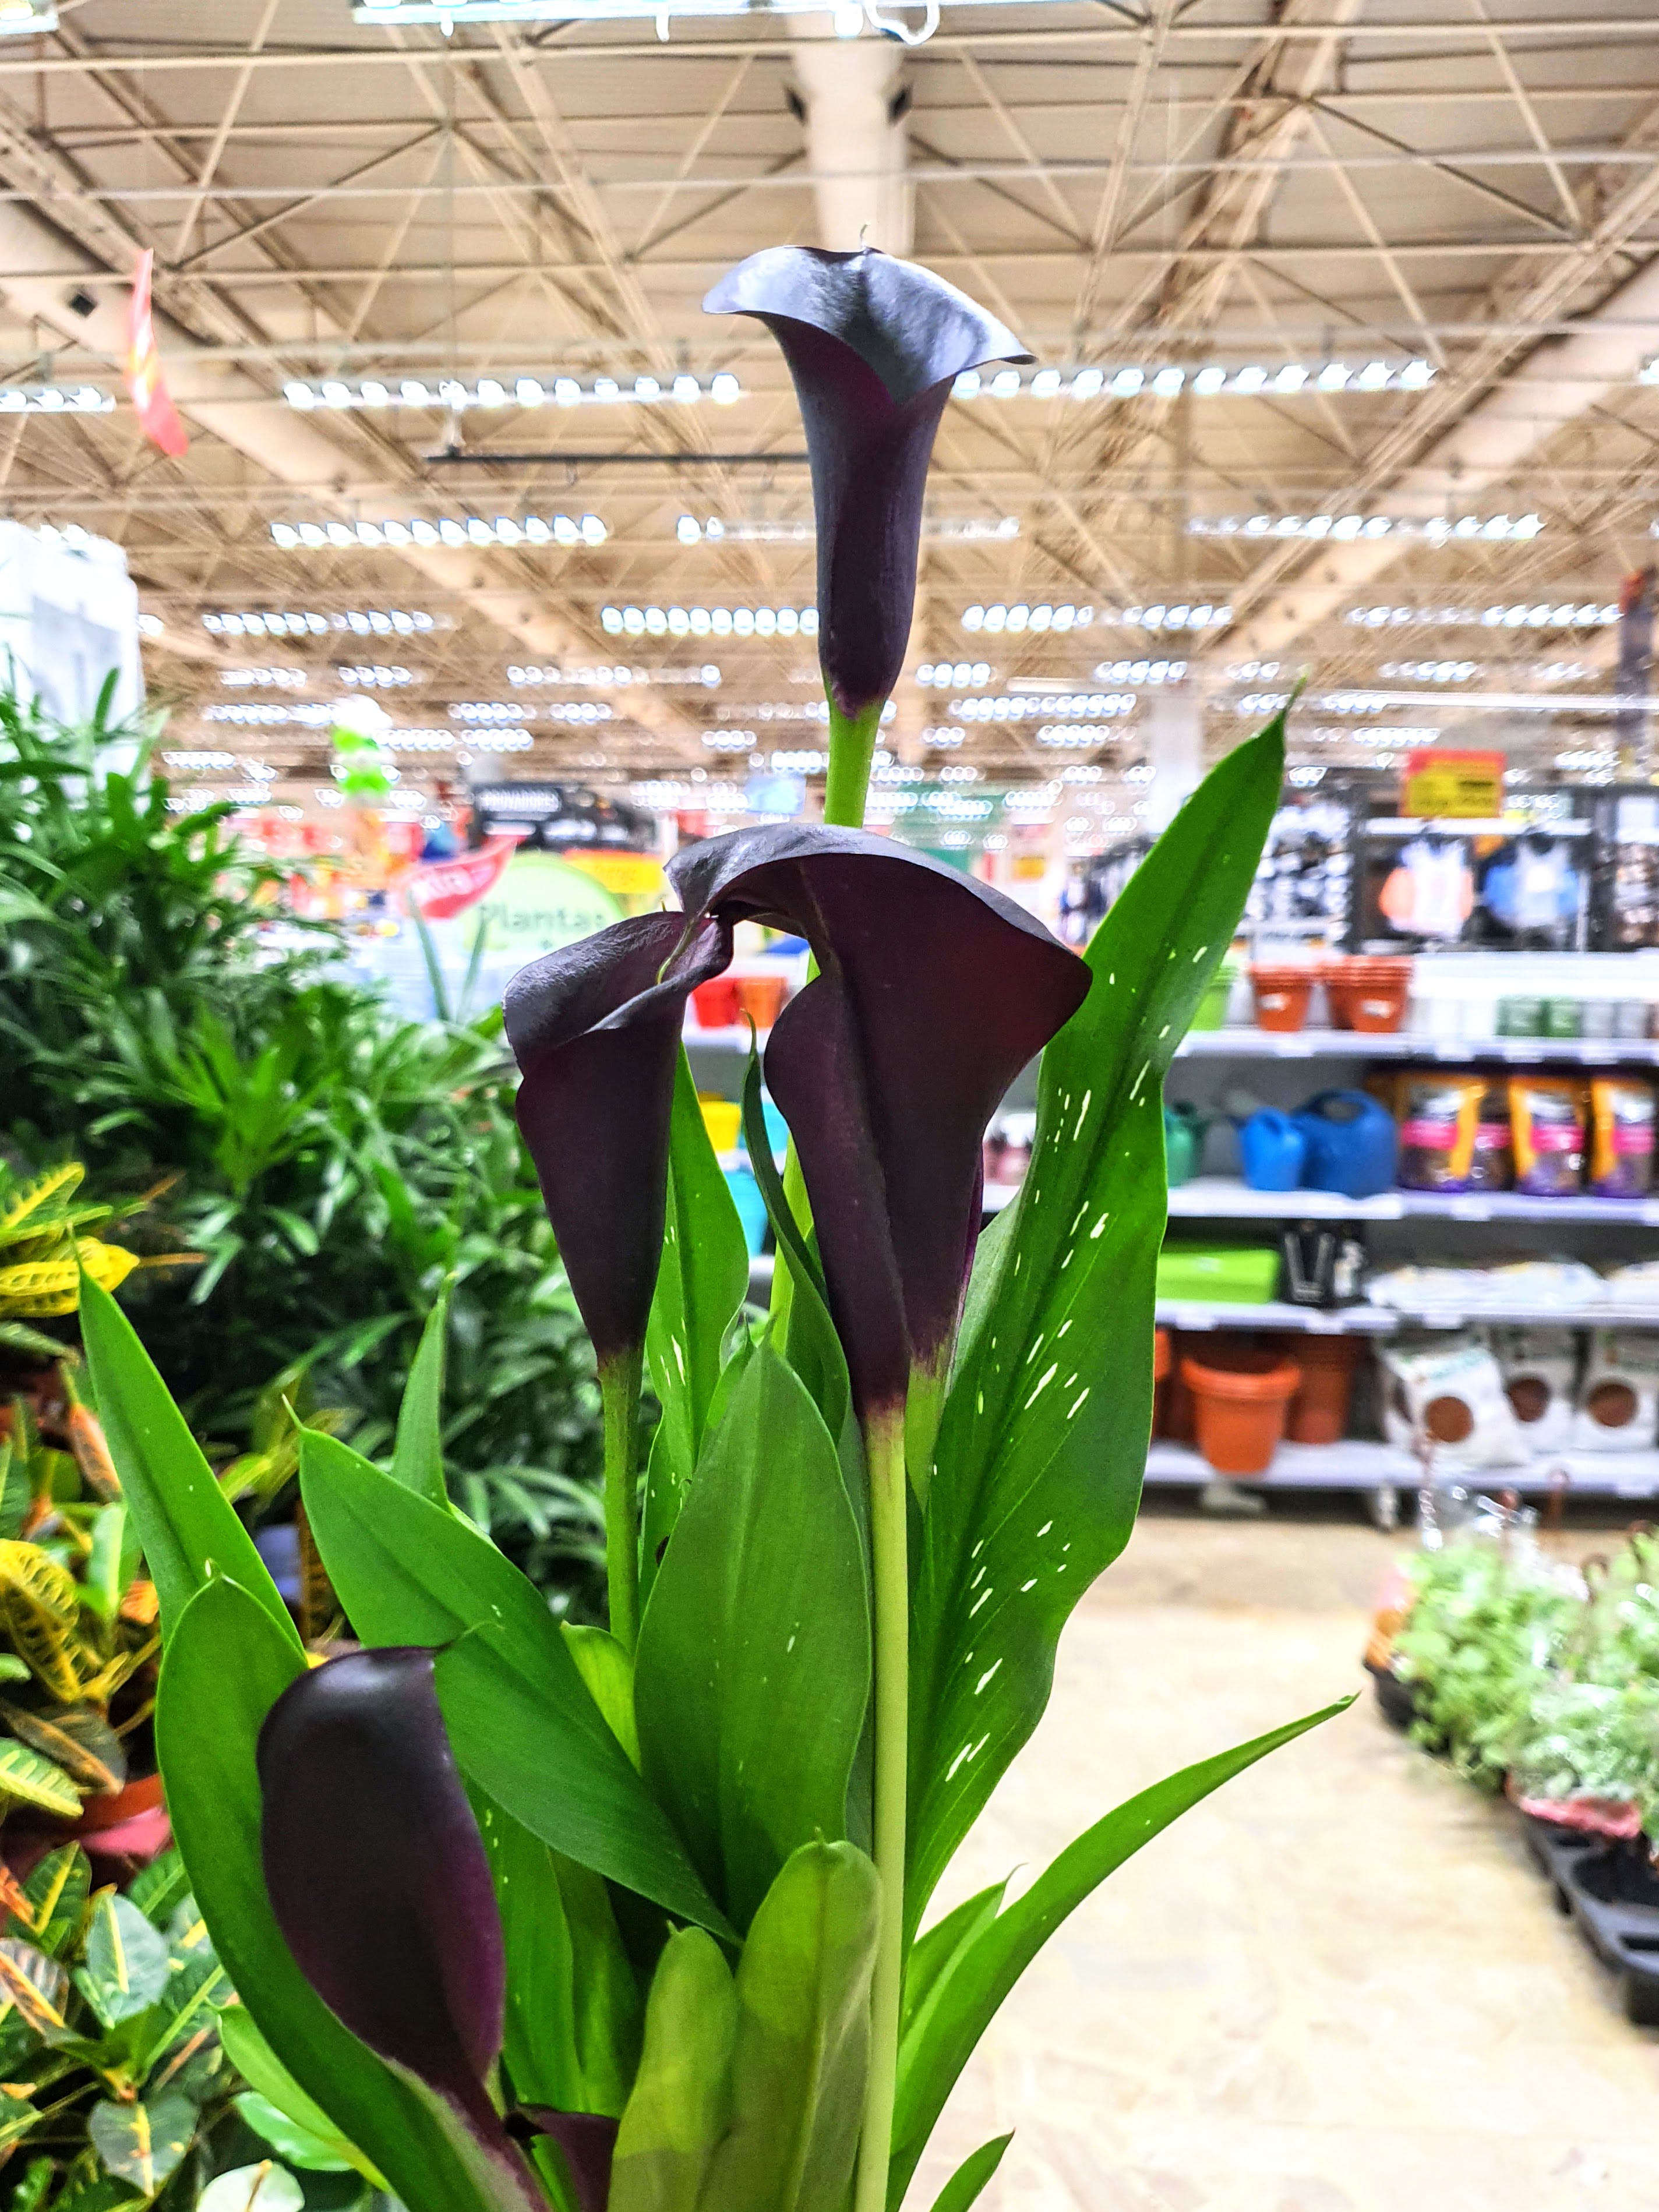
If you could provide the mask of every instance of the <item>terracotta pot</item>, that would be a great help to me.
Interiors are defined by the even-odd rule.
[[[1310,966],[1256,963],[1250,970],[1257,1027],[1273,1032],[1296,1032],[1304,1027],[1316,971]]]
[[[739,1006],[737,980],[726,976],[716,978],[696,988],[691,994],[698,1025],[704,1028],[720,1029],[735,1027],[738,1020]]]
[[[1169,1395],[1168,1381],[1174,1364],[1170,1333],[1168,1329],[1159,1327],[1154,1331],[1154,1399],[1152,1431],[1153,1437],[1162,1437],[1165,1432]]]
[[[775,976],[740,976],[734,979],[739,1016],[751,1019],[758,1030],[769,1030],[781,1012],[788,992],[786,979]]]
[[[1284,1433],[1288,1405],[1302,1380],[1298,1364],[1277,1352],[1243,1345],[1207,1346],[1201,1358],[1188,1355],[1181,1359],[1181,1375],[1193,1394],[1197,1447],[1203,1456],[1218,1475],[1252,1476],[1266,1473]]]
[[[1412,963],[1407,959],[1361,956],[1328,963],[1322,970],[1334,1027],[1366,1033],[1398,1033],[1404,1026],[1411,988]]]
[[[139,1814],[156,1810],[165,1802],[162,1777],[158,1773],[130,1782],[116,1792],[88,1797],[84,1802],[82,1815],[76,1825],[76,1834],[84,1837],[118,1826]]]
[[[1287,1354],[1292,1353],[1301,1372],[1301,1384],[1289,1407],[1285,1433],[1291,1442],[1322,1444],[1337,1442],[1346,1434],[1353,1375],[1362,1345],[1357,1337],[1310,1334],[1283,1347]]]
[[[1195,1440],[1195,1411],[1193,1394],[1184,1376],[1183,1340],[1178,1333],[1171,1333],[1171,1370],[1164,1387],[1164,1436],[1170,1441],[1191,1445]]]

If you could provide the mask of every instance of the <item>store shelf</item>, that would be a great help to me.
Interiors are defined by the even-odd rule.
[[[1437,1218],[1481,1222],[1531,1221],[1589,1222],[1640,1226],[1659,1224],[1659,1198],[1623,1200],[1583,1195],[1550,1198],[1510,1193],[1449,1194],[1395,1191],[1357,1200],[1316,1190],[1255,1191],[1232,1177],[1203,1176],[1176,1188],[1168,1195],[1170,1218],[1212,1219],[1395,1221],[1408,1218]]]
[[[1249,1025],[1189,1032],[1176,1048],[1176,1057],[1244,1059],[1425,1059],[1463,1064],[1480,1060],[1530,1066],[1548,1062],[1591,1066],[1659,1065],[1659,1039],[1443,1038],[1406,1033],[1376,1033],[1344,1030],[1264,1031]]]
[[[1564,1453],[1516,1468],[1496,1468],[1444,1478],[1472,1491],[1545,1495],[1565,1487],[1570,1494],[1607,1496],[1632,1500],[1659,1498],[1659,1450],[1637,1453]],[[1282,1444],[1265,1475],[1246,1479],[1246,1486],[1267,1489],[1417,1489],[1422,1483],[1422,1467],[1414,1455],[1370,1439],[1346,1439],[1328,1445]],[[1156,1440],[1148,1450],[1146,1480],[1188,1487],[1206,1486],[1217,1479],[1213,1468],[1191,1447]]]
[[[1436,1305],[1398,1310],[1363,1302],[1340,1308],[1303,1307],[1282,1303],[1243,1304],[1159,1300],[1155,1313],[1159,1324],[1180,1330],[1256,1329],[1329,1334],[1390,1335],[1401,1328],[1454,1330],[1477,1324],[1659,1328],[1659,1304],[1504,1305]]]

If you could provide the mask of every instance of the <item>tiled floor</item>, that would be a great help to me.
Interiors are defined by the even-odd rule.
[[[1076,1914],[1020,1986],[957,2090],[908,2204],[925,2212],[957,2160],[991,2135],[1018,2129],[1000,2173],[980,2201],[984,2212],[1648,2212],[1659,2206],[1659,2036],[1626,2025],[1607,1981],[1553,1907],[1509,1820],[1384,1726],[1369,1699],[1236,1781],[1149,1846]],[[1358,1522],[1212,1523],[1190,1516],[1144,1518],[1125,1558],[1084,1604],[1066,1636],[1050,1711],[952,1870],[948,1902],[1024,1863],[1036,1868],[1109,1807],[1167,1771],[1357,1687],[1370,1596],[1397,1546]]]

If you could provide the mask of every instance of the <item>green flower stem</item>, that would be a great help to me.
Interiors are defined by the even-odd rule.
[[[782,1177],[783,1192],[791,1212],[805,1235],[811,1236],[811,1215],[801,1168],[792,1137],[787,1145]],[[769,1309],[780,1350],[785,1348],[793,1301],[793,1279],[790,1267],[781,1260],[775,1265]]]
[[[873,1856],[881,1881],[881,1922],[872,1992],[872,2042],[854,2212],[885,2212],[891,2149],[903,1966],[908,1754],[908,1490],[903,1410],[872,1418],[866,1425],[874,1607],[874,1737]]]
[[[823,819],[826,824],[857,828],[863,827],[869,779],[884,701],[878,701],[854,719],[842,714],[832,697],[829,700],[830,757],[825,793]]]
[[[604,1425],[604,1492],[610,1632],[630,1652],[635,1648],[639,1620],[639,1538],[635,1473],[636,1437],[642,1375],[642,1348],[602,1364],[599,1373]]]

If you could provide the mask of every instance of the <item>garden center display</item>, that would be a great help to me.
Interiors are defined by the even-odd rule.
[[[1316,1714],[1182,1771],[1097,1820],[1012,1903],[999,1884],[922,1929],[939,1880],[1046,1704],[1061,1626],[1130,1532],[1151,1421],[1153,1279],[1164,1222],[1162,1075],[1233,934],[1280,791],[1281,729],[1235,750],[1177,817],[1080,958],[988,885],[859,829],[874,735],[908,634],[927,454],[956,376],[1019,351],[1010,334],[937,278],[879,254],[784,248],[753,257],[709,301],[766,319],[789,359],[805,419],[819,521],[819,636],[832,732],[826,828],[774,826],[708,840],[672,864],[679,910],[627,920],[524,971],[507,1000],[523,1127],[596,1356],[604,1401],[608,1630],[559,1625],[531,1584],[447,1497],[436,1356],[416,1358],[387,1469],[315,1428],[298,1445],[307,1523],[362,1650],[313,1668],[256,1551],[118,1308],[88,1283],[83,1322],[95,1394],[158,1595],[165,1648],[155,1730],[176,1833],[205,1924],[257,2032],[264,2095],[316,2112],[411,2211],[885,2212],[901,2199],[952,2085],[995,2009],[1053,1929],[1122,1859],[1225,1778],[1325,1716]],[[680,1048],[689,993],[726,966],[734,925],[757,917],[806,937],[818,971],[775,1020],[763,1066],[793,1141],[779,1176],[750,1066],[749,1149],[781,1251],[769,1316],[744,1311],[749,1255]],[[1019,1197],[978,1241],[983,1126],[1006,1086],[1042,1047],[1036,1133]],[[996,2170],[1006,2135],[971,2156],[939,2202],[960,2212]],[[663,1409],[641,1481],[640,1395],[646,1373]]]

